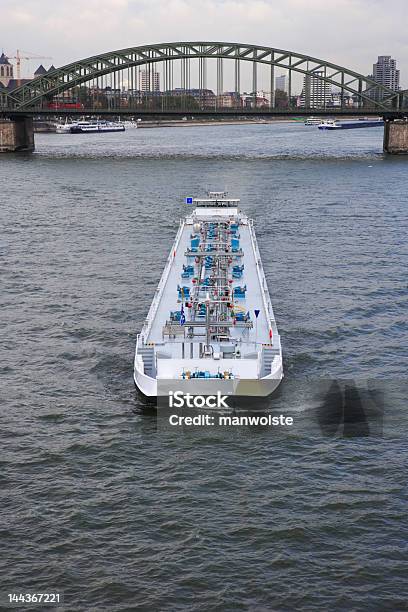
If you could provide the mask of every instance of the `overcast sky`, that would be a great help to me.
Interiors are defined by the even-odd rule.
[[[304,53],[348,67],[364,74],[371,73],[373,63],[379,54],[391,55],[397,59],[401,74],[402,85],[408,88],[408,69],[407,0],[258,0],[40,0],[1,0],[0,13],[1,17],[0,46],[7,53],[14,54],[17,48],[37,55],[52,56],[52,60],[41,60],[47,68],[51,62],[57,66],[102,52],[143,44],[188,40],[229,41],[265,45]],[[38,65],[38,61],[26,62],[25,71]]]

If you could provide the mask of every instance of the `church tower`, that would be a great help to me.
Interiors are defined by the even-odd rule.
[[[0,83],[5,87],[7,87],[10,81],[14,78],[13,73],[13,65],[9,61],[7,57],[3,52],[0,56]]]

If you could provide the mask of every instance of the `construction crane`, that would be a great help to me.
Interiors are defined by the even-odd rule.
[[[46,59],[52,59],[52,57],[46,56],[41,56],[33,54],[29,54],[29,52],[20,51],[18,48],[15,55],[7,56],[11,59],[16,59],[16,69],[17,75],[16,73],[18,84],[21,80],[21,61],[24,60],[37,59],[41,60]]]

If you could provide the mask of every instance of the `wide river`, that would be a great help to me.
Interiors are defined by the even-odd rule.
[[[408,447],[406,405],[408,350],[407,225],[408,159],[383,156],[381,128],[328,132],[294,123],[142,129],[103,135],[36,135],[36,153],[1,156],[0,256],[1,316],[0,543],[1,609],[9,609],[8,593],[63,592],[65,610],[219,611],[342,610],[406,610],[408,593],[407,512]],[[210,430],[158,427],[156,412],[147,410],[133,387],[132,364],[135,340],[148,309],[185,206],[185,195],[203,195],[207,189],[225,189],[241,200],[241,208],[253,218],[283,347],[285,376],[280,395],[269,403],[272,413],[293,415],[293,427],[241,427]]]

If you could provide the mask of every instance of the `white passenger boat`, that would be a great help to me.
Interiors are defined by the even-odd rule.
[[[120,132],[125,131],[125,127],[123,123],[99,120],[92,120],[88,121],[79,121],[72,126],[69,133],[97,133],[116,132]]]
[[[92,133],[115,132],[120,132],[125,131],[126,128],[124,123],[99,120],[80,120],[75,122],[69,121],[56,125],[56,133],[62,134],[83,133]]]
[[[186,202],[195,208],[182,220],[145,322],[137,338],[134,366],[134,380],[137,387],[146,397],[164,396],[174,390],[187,387],[195,393],[210,395],[217,393],[246,397],[264,397],[270,395],[278,386],[283,376],[281,344],[254,231],[252,220],[239,210],[239,199],[229,198],[225,192],[210,192],[205,199],[186,198]]]

